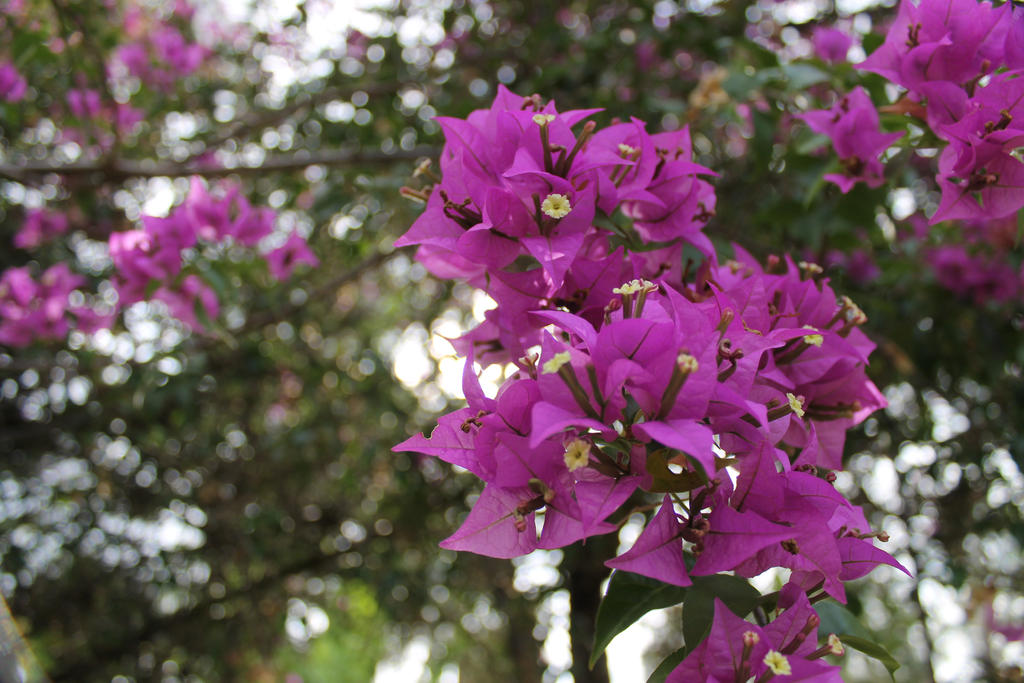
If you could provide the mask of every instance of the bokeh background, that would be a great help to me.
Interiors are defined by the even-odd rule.
[[[133,226],[141,214],[163,215],[185,196],[196,159],[214,160],[253,203],[277,209],[279,225],[305,234],[322,264],[278,285],[250,255],[229,249],[209,256],[207,276],[221,280],[222,315],[209,334],[193,333],[156,304],[136,303],[110,331],[0,351],[0,588],[11,612],[4,633],[17,626],[41,670],[54,681],[603,681],[642,681],[680,641],[679,610],[653,613],[619,639],[592,673],[584,668],[604,569],[600,561],[638,530],[509,562],[438,550],[480,491],[476,478],[390,447],[459,405],[461,364],[447,340],[471,328],[490,304],[484,295],[433,279],[405,252],[391,246],[420,210],[399,194],[423,157],[437,156],[442,140],[434,115],[462,116],[489,103],[498,85],[556,100],[560,109],[602,107],[601,121],[638,115],[655,131],[691,126],[698,161],[717,171],[718,212],[705,232],[726,252],[735,239],[759,256],[788,253],[824,264],[836,290],[850,295],[870,317],[864,329],[878,344],[869,373],[891,403],[850,435],[840,487],[890,539],[885,547],[914,573],[914,579],[883,568],[852,586],[850,608],[902,664],[897,681],[1021,680],[1024,411],[1022,297],[994,299],[943,281],[925,254],[940,244],[965,244],[970,226],[923,227],[921,215],[935,208],[934,147],[909,135],[887,162],[887,186],[841,194],[820,177],[834,160],[826,142],[792,117],[862,83],[880,104],[895,96],[880,78],[816,59],[809,39],[814,26],[836,25],[857,38],[851,63],[875,46],[894,8],[866,0],[715,1],[483,0],[194,0],[194,15],[181,2],[7,1],[0,27],[0,52],[26,76],[31,95],[20,103],[0,103],[0,236],[9,243],[28,209],[46,204],[67,214],[73,230],[64,238],[37,250],[0,249],[0,267],[68,262],[109,298],[107,235]],[[199,68],[160,89],[117,70],[117,47],[159,25],[171,25],[205,52]],[[146,114],[117,144],[117,164],[93,162],[104,123],[81,121],[67,111],[65,94],[107,80],[113,97]],[[1015,219],[985,251],[1016,269],[1021,253]],[[882,666],[851,652],[843,673],[849,681],[884,681]],[[498,382],[505,370],[493,366],[484,379]],[[882,125],[906,127],[887,113]]]

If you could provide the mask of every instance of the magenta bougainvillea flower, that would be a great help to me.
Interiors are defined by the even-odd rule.
[[[24,78],[20,75],[14,65],[9,63],[4,63],[0,65],[0,99],[9,102],[17,102],[23,99],[27,91],[27,83]]]
[[[610,299],[610,290],[580,286],[579,278],[597,278],[602,273],[638,276],[611,242],[628,238],[641,242],[689,243],[707,252],[711,246],[700,230],[714,212],[714,189],[701,178],[713,173],[693,162],[687,131],[651,136],[637,120],[598,131],[591,120],[596,110],[559,112],[552,103],[517,96],[501,86],[491,108],[472,113],[466,120],[438,118],[447,140],[441,155],[442,177],[426,192],[406,189],[407,195],[425,202],[426,210],[396,245],[420,245],[416,256],[434,275],[464,279],[486,290],[503,307],[525,312],[565,300],[595,307],[591,292]],[[480,346],[485,333],[495,335],[512,356],[539,342],[538,330],[522,316],[508,315],[477,331],[473,343]],[[608,216],[618,208],[635,219],[631,236],[619,235]],[[654,253],[647,258],[652,274],[660,266]]]
[[[854,39],[842,30],[832,27],[816,27],[812,34],[812,44],[816,55],[824,61],[831,63],[846,62],[848,52],[854,43]]]
[[[923,0],[919,3],[902,0],[898,17],[889,29],[884,43],[857,67],[881,75],[908,90],[904,111],[923,110],[923,117],[936,136],[949,143],[941,152],[936,180],[942,195],[938,209],[931,217],[932,224],[947,220],[994,220],[1013,214],[1024,206],[1024,164],[1014,153],[1024,142],[1024,87],[1018,71],[1024,66],[1024,15],[1007,2],[999,6],[973,0]]]
[[[844,194],[850,191],[857,182],[863,182],[870,187],[879,187],[884,181],[882,165],[878,157],[903,133],[881,133],[878,114],[864,88],[858,87],[842,97],[828,110],[809,111],[800,116],[814,131],[829,137],[840,160],[843,172],[826,174],[825,179],[835,183]]]
[[[178,286],[161,286],[153,294],[152,299],[165,303],[171,315],[179,320],[192,329],[202,332],[206,329],[197,313],[201,310],[208,321],[216,318],[219,312],[219,302],[214,290],[195,274],[186,276]]]
[[[24,221],[13,239],[14,246],[23,249],[33,249],[67,232],[69,225],[66,215],[60,212],[43,209],[31,209],[26,211]]]
[[[82,119],[87,119],[94,118],[100,115],[102,108],[102,100],[99,92],[91,89],[72,89],[67,92],[66,99],[70,112],[76,117]]]
[[[980,305],[990,301],[999,303],[1010,301],[1019,295],[1023,283],[1012,265],[1004,260],[983,251],[971,254],[964,245],[954,245],[950,244],[929,249],[925,255],[926,261],[932,269],[938,282],[946,288],[964,298],[971,299]]]
[[[319,261],[308,245],[304,238],[293,232],[282,246],[269,252],[266,256],[267,263],[271,274],[275,279],[283,281],[289,279],[294,269],[299,265],[303,263],[311,267],[319,266]]]
[[[34,278],[29,267],[9,268],[0,275],[0,344],[17,347],[26,346],[36,340],[58,340],[64,338],[73,326],[87,332],[108,325],[110,314],[84,305],[70,305],[69,296],[85,284],[85,278],[71,272],[66,264],[60,263],[47,269],[38,278]]]
[[[219,303],[215,293],[195,272],[181,276],[186,265],[183,256],[187,251],[205,244],[218,244],[230,241],[249,247],[254,246],[273,231],[276,214],[271,208],[252,206],[233,184],[210,188],[199,178],[192,178],[187,198],[166,217],[142,216],[140,229],[112,233],[109,239],[110,256],[116,272],[112,279],[119,295],[119,305],[124,306],[150,298],[164,302],[171,314],[193,329],[203,331],[205,327],[195,313],[200,310],[211,320],[219,313]],[[300,262],[316,267],[318,261],[301,237],[293,233],[283,246],[267,253],[265,257],[274,277],[281,280],[288,278]]]
[[[1013,19],[1010,3],[995,7],[990,3],[973,0],[924,0],[918,4],[908,0],[902,0],[896,20],[892,23],[883,44],[858,66],[862,69],[876,73],[912,91],[916,91],[925,83],[943,81],[961,85],[992,72],[1004,63],[1008,33]]]
[[[176,27],[154,17],[143,18],[143,13],[137,9],[125,13],[125,32],[134,39],[119,46],[116,52],[117,59],[126,71],[148,85],[163,90],[172,90],[177,82],[199,70],[211,53],[209,49],[197,43],[189,42]],[[187,8],[187,3],[177,3]]]
[[[819,648],[817,633],[820,620],[803,592],[799,592],[796,599],[771,622],[762,628],[735,615],[716,597],[714,603],[714,615],[710,632],[667,677],[667,683],[720,682],[758,680],[802,681],[820,683],[841,683],[840,668],[824,661],[823,657],[844,655],[844,646],[834,634],[829,634],[824,645]]]
[[[598,130],[590,110],[562,112],[537,97],[521,98],[501,88],[491,108],[474,112],[465,120],[440,119],[446,138],[439,176],[426,188],[402,190],[427,208],[398,244],[418,245],[417,258],[438,276],[465,280],[489,293],[497,303],[481,325],[454,343],[467,359],[462,383],[468,406],[442,417],[431,436],[416,435],[396,447],[439,457],[480,477],[486,486],[462,525],[442,546],[497,557],[511,557],[613,531],[645,490],[661,501],[632,546],[605,564],[679,586],[691,585],[692,576],[729,571],[749,577],[775,566],[791,569],[795,585],[845,600],[844,583],[883,563],[903,569],[880,548],[862,513],[833,487],[847,430],[886,403],[864,372],[873,345],[858,328],[867,318],[850,299],[836,297],[817,265],[774,258],[765,267],[736,245],[734,259],[722,263],[702,230],[716,207],[710,170],[694,163],[687,130],[651,135],[639,119]],[[832,136],[849,172],[836,179],[845,190],[861,179],[874,187],[882,181],[878,156],[897,136],[878,131],[878,115],[864,91],[857,89],[829,111],[808,113],[808,124]],[[765,630],[763,643],[777,642],[770,661],[767,644],[748,662],[750,675],[787,667],[809,680],[831,680],[833,667],[790,654],[803,645]],[[475,370],[475,361],[515,363],[517,370],[491,399],[483,394]],[[683,268],[683,245],[705,254],[702,266]],[[732,658],[727,680],[737,677],[741,659]],[[797,607],[782,612],[792,622]],[[688,658],[686,666],[710,666]]]

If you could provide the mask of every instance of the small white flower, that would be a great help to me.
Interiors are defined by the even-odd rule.
[[[553,374],[558,372],[560,368],[571,360],[571,354],[567,351],[557,353],[542,365],[542,374]]]
[[[803,400],[791,393],[787,393],[786,396],[789,406],[793,412],[799,417],[804,417],[805,413]]]
[[[804,343],[811,346],[820,347],[823,343],[823,334],[818,333],[817,329],[808,325],[806,325],[802,328],[814,331],[816,333],[805,335],[803,338]]]
[[[549,194],[544,200],[540,208],[544,214],[555,219],[560,219],[569,214],[573,209],[567,196],[560,194]]]
[[[787,658],[781,653],[775,650],[769,650],[765,656],[763,661],[768,667],[771,672],[776,675],[787,676],[792,675],[792,670]]]
[[[654,291],[657,287],[653,282],[641,279],[634,279],[612,290],[613,294],[626,295],[637,294],[643,290]]]
[[[564,460],[566,465],[570,471],[575,471],[588,465],[591,447],[589,443],[580,439],[575,439],[567,445],[564,456]]]

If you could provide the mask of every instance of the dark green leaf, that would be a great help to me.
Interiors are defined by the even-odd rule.
[[[688,589],[668,584],[629,572],[615,571],[612,575],[598,611],[595,628],[595,640],[589,664],[592,668],[613,638],[651,610],[668,607],[682,602]]]
[[[690,491],[703,485],[706,481],[706,477],[700,472],[696,470],[679,473],[672,472],[668,467],[668,459],[671,452],[666,449],[660,449],[649,454],[645,465],[652,478],[652,484],[648,490],[655,492],[677,492]]]
[[[761,596],[759,592],[744,579],[735,576],[720,574],[721,575],[693,577],[693,584],[686,596],[683,606],[683,628],[684,642],[691,651],[700,643],[710,630],[714,612],[714,599],[719,598],[737,616],[744,617],[756,607]]]
[[[846,608],[837,603],[829,601],[816,605],[815,609],[821,620],[819,627],[819,634],[824,635],[831,633],[835,633],[843,643],[878,660],[885,666],[891,677],[893,673],[900,665],[885,648],[875,642],[875,637],[863,626],[855,615]]]
[[[677,650],[664,659],[647,680],[647,683],[664,683],[669,673],[679,665],[687,655],[687,648],[684,647]]]
[[[879,47],[884,41],[884,37],[879,34],[868,34],[863,37],[862,45],[866,53],[869,54]]]
[[[819,627],[819,633],[825,634],[829,633],[848,634],[868,639],[872,637],[865,627],[861,624],[855,615],[842,605],[833,601],[827,601],[815,604],[815,609],[821,620]]]
[[[843,643],[877,660],[884,665],[893,681],[894,679],[894,673],[900,666],[893,656],[881,645],[871,640],[849,635],[837,634]]]

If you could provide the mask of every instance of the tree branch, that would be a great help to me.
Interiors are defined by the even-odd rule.
[[[370,96],[394,93],[406,88],[418,88],[422,85],[414,83],[399,83],[383,82],[357,86],[325,88],[321,91],[287,103],[279,109],[253,111],[248,115],[232,123],[206,140],[201,140],[204,149],[186,158],[187,162],[218,147],[229,140],[248,135],[255,131],[278,124],[293,115],[305,109],[318,106],[335,100],[351,98],[356,92],[363,92]]]
[[[346,283],[353,281],[370,271],[376,268],[389,258],[396,252],[377,252],[347,271],[341,273],[312,289],[305,301],[316,300],[330,294]],[[261,328],[267,325],[284,320],[304,307],[307,303],[297,304],[290,304],[280,308],[264,312],[260,315],[255,315],[247,319],[240,328],[227,331],[231,339],[237,339],[245,334]],[[213,347],[223,341],[224,337],[211,335],[202,338],[196,342],[193,350]]]
[[[63,163],[49,161],[0,164],[0,177],[24,184],[30,178],[49,175],[72,176],[99,175],[106,181],[119,182],[129,178],[174,177],[197,175],[209,178],[237,175],[250,175],[301,169],[315,165],[337,166],[351,164],[378,164],[436,156],[439,150],[432,146],[419,146],[409,150],[397,149],[388,153],[378,149],[346,148],[316,152],[300,151],[294,154],[269,157],[258,165],[229,167],[161,161],[116,159],[106,163],[95,161]]]

